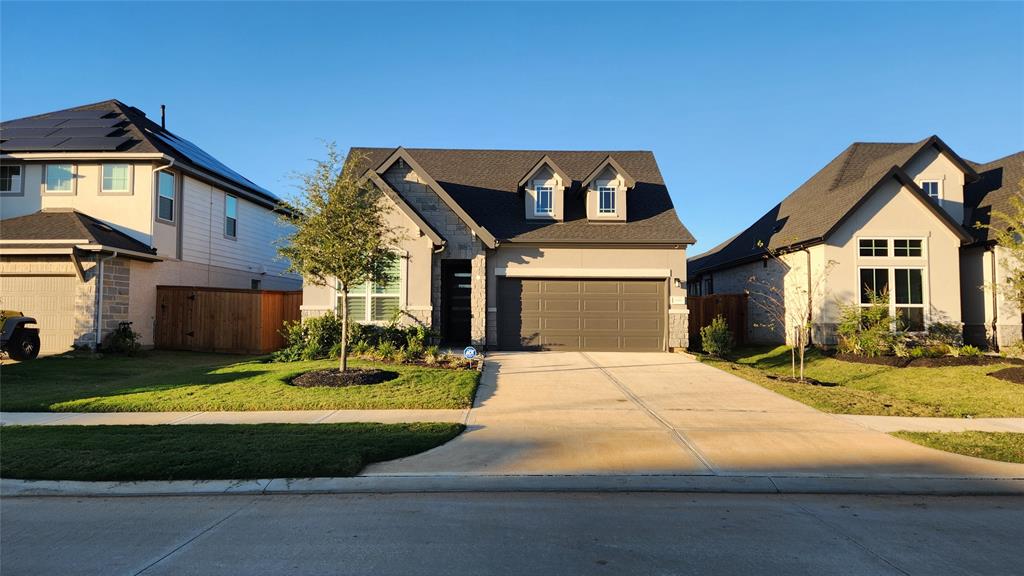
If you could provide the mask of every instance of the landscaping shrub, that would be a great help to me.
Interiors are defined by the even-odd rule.
[[[432,346],[434,345],[425,347],[423,359],[425,363],[429,366],[433,366],[438,364],[440,357],[438,346]]]
[[[711,356],[722,357],[733,349],[733,336],[729,329],[725,319],[722,315],[717,315],[709,325],[701,328],[700,332],[702,347],[703,351]]]
[[[839,352],[872,357],[892,354],[898,347],[901,352],[908,346],[907,336],[903,331],[899,319],[893,319],[889,314],[887,296],[873,298],[872,303],[866,307],[855,304],[842,306],[840,320],[837,329]]]
[[[975,346],[971,345],[966,345],[961,347],[959,351],[961,356],[974,357],[983,355],[983,351],[979,348]]]
[[[944,345],[950,348],[958,348],[963,345],[962,328],[959,324],[951,323],[936,322],[930,325],[927,332],[927,339],[930,344],[939,344]]]
[[[379,343],[376,347],[374,356],[379,360],[387,362],[394,360],[399,350],[399,348],[393,344],[390,340],[386,340]]]
[[[274,354],[274,361],[288,362],[336,357],[340,354],[341,322],[340,318],[332,313],[316,317],[308,318],[303,321],[286,323],[283,330],[286,342],[286,346]]]
[[[120,322],[115,330],[106,336],[103,341],[102,350],[104,353],[132,355],[139,351],[141,347],[139,340],[140,334],[133,331],[131,322]]]

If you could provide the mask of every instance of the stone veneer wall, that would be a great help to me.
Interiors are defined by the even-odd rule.
[[[689,312],[686,307],[670,309],[668,316],[668,348],[671,350],[686,350],[689,344],[688,337],[688,320]]]
[[[120,322],[127,321],[129,317],[130,275],[130,262],[124,258],[115,258],[103,261],[103,282],[101,326],[101,341],[110,333],[117,329]]]
[[[434,255],[431,267],[431,300],[430,323],[433,330],[439,333],[443,330],[442,322],[441,283],[441,261],[448,259],[463,259],[471,261],[472,284],[471,293],[471,340],[474,345],[486,345],[486,249],[469,228],[407,164],[399,159],[383,175],[384,179],[402,194],[403,198],[419,212],[447,241],[445,250]],[[421,320],[427,318],[427,311],[414,310],[405,312],[414,318]]]

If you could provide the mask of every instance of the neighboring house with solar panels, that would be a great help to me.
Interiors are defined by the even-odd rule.
[[[76,346],[91,346],[123,321],[131,321],[145,345],[152,345],[157,285],[175,285],[298,290],[302,279],[286,272],[287,263],[277,259],[274,241],[287,231],[277,223],[278,197],[242,176],[192,144],[147,118],[143,112],[113,99],[108,101],[0,123],[0,305],[21,310],[39,320],[43,353],[58,353]]]
[[[1021,341],[1021,311],[992,289],[1005,271],[1006,255],[976,223],[987,223],[992,210],[1009,210],[1009,199],[1024,177],[1024,151],[984,165],[964,160],[936,135],[916,143],[854,143],[752,225],[720,245],[688,260],[689,295],[749,293],[748,341],[777,342],[792,338],[795,326],[774,325],[762,305],[769,285],[790,299],[811,291],[812,340],[817,344],[833,345],[840,309],[843,304],[869,305],[871,294],[887,299],[891,316],[900,315],[910,330],[922,330],[935,322],[962,324],[966,341],[995,347]],[[783,256],[778,260],[769,257],[765,247]]]
[[[663,350],[687,347],[686,248],[695,240],[679,220],[653,154],[647,151],[573,151],[413,149],[398,148],[352,148],[348,162],[360,161],[357,171],[390,199],[392,225],[405,233],[396,267],[396,281],[386,286],[363,286],[349,294],[349,310],[360,322],[388,322],[398,312],[403,322],[429,326],[448,345],[474,344],[494,349],[615,350]],[[334,286],[320,287],[304,285],[303,315],[307,317],[339,310],[339,294]]]

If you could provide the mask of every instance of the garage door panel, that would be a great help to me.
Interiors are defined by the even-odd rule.
[[[22,311],[27,316],[36,318],[40,334],[40,354],[57,354],[71,350],[75,337],[75,298],[77,278],[73,276],[1,276],[0,281],[3,308]]]
[[[547,312],[579,312],[581,307],[581,303],[579,299],[565,300],[558,298],[560,299],[544,299],[543,309]]]
[[[583,330],[588,331],[604,331],[619,332],[622,328],[622,321],[616,317],[610,318],[583,318]]]
[[[621,311],[621,302],[617,299],[605,299],[603,300],[587,299],[583,301],[583,311],[588,312],[598,312],[617,313]]]
[[[498,322],[499,346],[508,349],[593,350],[663,350],[665,341],[666,286],[663,280],[589,280],[555,279],[549,280],[502,278],[499,283],[499,313]]]

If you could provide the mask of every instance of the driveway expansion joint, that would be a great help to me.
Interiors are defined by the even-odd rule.
[[[633,392],[628,386],[595,361],[585,352],[579,352],[588,362],[599,371],[612,383],[634,404],[668,431],[679,444],[693,454],[696,459],[713,474],[718,475],[719,471],[688,437],[685,433],[673,426]]]

